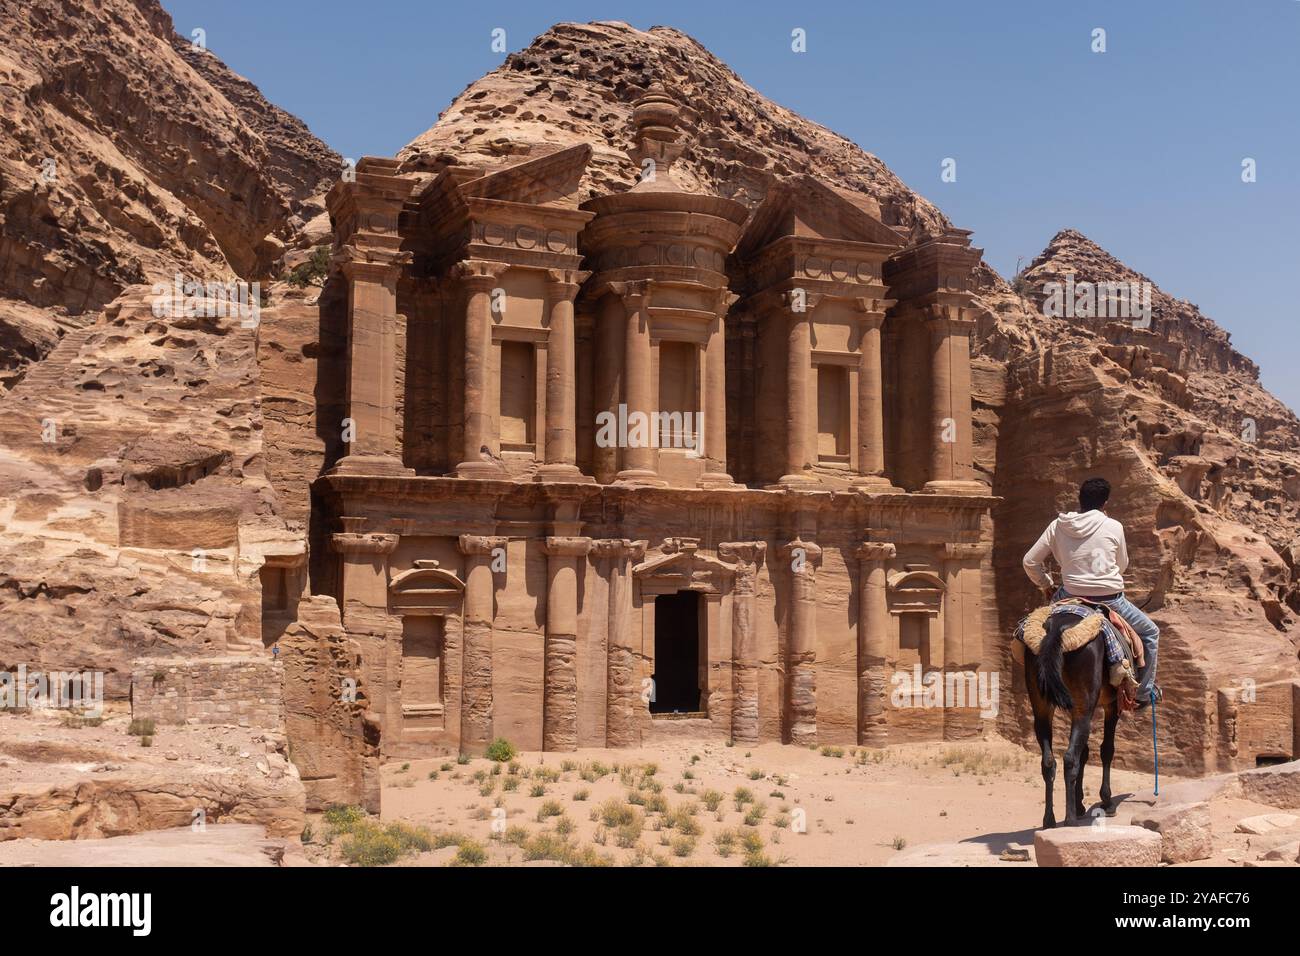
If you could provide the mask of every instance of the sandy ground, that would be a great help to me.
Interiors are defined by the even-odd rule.
[[[545,832],[621,865],[744,865],[748,857],[740,837],[751,832],[761,839],[760,859],[784,865],[1033,865],[1033,837],[1043,813],[1039,757],[1004,740],[958,744],[923,744],[886,748],[809,749],[770,744],[748,747],[683,741],[643,750],[585,750],[570,754],[520,753],[514,771],[488,760],[420,760],[384,766],[383,821],[425,825],[436,834],[456,833],[484,847],[486,864],[517,865],[528,861],[527,840]],[[1226,801],[1215,810],[1217,851],[1210,864],[1227,862],[1229,852],[1246,849],[1246,836],[1230,837],[1237,819],[1271,809],[1243,801]],[[1151,786],[1151,775],[1114,770],[1112,786],[1116,796],[1130,795],[1113,820],[1119,824],[1147,806],[1138,797]],[[631,802],[642,826],[623,833],[605,817],[605,806],[624,807]],[[322,847],[327,827],[317,818],[308,854],[320,862],[338,860],[337,846]],[[442,865],[456,858],[458,847],[450,846],[405,858],[402,865]],[[1087,798],[1095,801],[1101,771],[1094,762],[1084,778]],[[1015,846],[1029,850],[1029,862],[1000,861],[1000,853]],[[1058,765],[1057,814],[1063,818],[1063,776]],[[722,796],[715,812],[704,806],[710,790]]]

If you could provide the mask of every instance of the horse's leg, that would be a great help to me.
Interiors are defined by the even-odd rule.
[[[1044,701],[1045,714],[1039,714],[1036,709],[1034,717],[1034,729],[1042,754],[1042,774],[1045,786],[1045,810],[1043,822],[1043,828],[1054,828],[1056,824],[1053,807],[1053,792],[1055,776],[1055,763],[1052,751],[1052,706]]]
[[[1111,765],[1115,749],[1114,742],[1115,732],[1119,715],[1118,690],[1104,695],[1104,733],[1100,751],[1102,763],[1102,783],[1099,795],[1106,816],[1113,816],[1116,811],[1112,801],[1110,778]]]
[[[1082,751],[1086,749],[1090,726],[1090,713],[1086,716],[1077,715],[1072,719],[1069,741],[1064,758],[1065,787],[1067,812],[1065,822],[1067,826],[1076,825],[1079,820],[1076,799],[1081,787],[1080,781],[1082,770],[1080,756]]]
[[[1083,783],[1086,767],[1090,754],[1088,736],[1084,737],[1079,755],[1079,762],[1074,793],[1072,795],[1075,805],[1075,812],[1078,817],[1086,817],[1087,811],[1084,802],[1084,787]]]

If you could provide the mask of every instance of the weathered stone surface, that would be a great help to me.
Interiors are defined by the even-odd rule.
[[[240,866],[263,867],[308,865],[297,837],[287,839],[269,837],[264,827],[257,824],[211,824],[198,831],[188,826],[98,839],[86,838],[70,841],[24,838],[0,843],[0,866],[129,867],[161,867]]]
[[[305,533],[278,516],[278,499],[264,476],[262,432],[255,369],[256,330],[236,315],[204,317],[164,308],[158,317],[151,288],[134,287],[110,305],[102,322],[70,336],[15,389],[0,399],[0,499],[16,503],[0,534],[0,659],[37,668],[105,670],[109,698],[126,698],[133,657],[263,653],[262,579],[277,585],[274,597],[290,615],[306,580],[294,570],[305,558]]]
[[[331,597],[317,596],[302,604],[297,618],[281,640],[281,653],[284,669],[284,707],[286,732],[292,743],[292,758],[302,777],[308,809],[321,810],[333,805],[361,805],[375,813],[379,810],[377,727],[367,720],[365,709],[367,688],[360,683],[361,671],[356,641],[349,641],[340,623],[337,606]]]
[[[1161,861],[1169,863],[1182,863],[1209,858],[1214,850],[1208,803],[1199,803],[1154,808],[1134,815],[1130,822],[1132,826],[1143,827],[1159,834],[1161,839]]]
[[[1294,761],[1289,763],[1240,773],[1242,793],[1246,799],[1283,809],[1300,809],[1300,761]]]
[[[1234,832],[1260,836],[1291,828],[1300,825],[1300,818],[1290,814],[1277,813],[1260,815],[1244,818],[1237,823]]]
[[[0,841],[19,839],[68,840],[105,837],[192,825],[197,810],[202,810],[208,823],[228,822],[257,824],[273,837],[296,838],[301,834],[305,820],[304,792],[296,772],[274,781],[243,773],[198,773],[192,775],[156,774],[146,776],[106,775],[80,783],[44,789],[33,788],[0,793]]]
[[[1105,825],[1041,830],[1036,833],[1034,845],[1037,865],[1041,867],[1133,867],[1156,866],[1160,863],[1162,841],[1159,834],[1143,827]]]
[[[170,279],[176,273],[217,280],[233,272],[246,278],[264,277],[283,245],[294,229],[322,212],[323,181],[336,175],[342,161],[295,119],[267,103],[252,85],[226,68],[215,56],[176,34],[170,17],[156,1],[96,0],[72,12],[53,0],[6,0],[0,7],[0,66],[7,80],[0,89],[0,110],[8,119],[0,135],[0,280],[0,386],[16,382],[29,362],[43,358],[63,334],[73,332],[132,284]]]

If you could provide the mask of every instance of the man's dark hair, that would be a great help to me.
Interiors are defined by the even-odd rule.
[[[1105,478],[1095,477],[1084,480],[1079,490],[1079,509],[1081,513],[1093,510],[1099,510],[1107,503],[1112,488]]]

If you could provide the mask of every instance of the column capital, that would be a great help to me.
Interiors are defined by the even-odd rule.
[[[506,263],[471,259],[457,262],[451,267],[450,274],[474,291],[490,290],[510,266]]]
[[[592,550],[597,557],[618,559],[629,558],[635,561],[640,561],[644,556],[648,544],[647,540],[637,540],[613,538],[606,539],[596,539],[592,541]]]
[[[404,267],[412,261],[412,253],[374,247],[366,247],[356,244],[349,244],[341,247],[333,253],[330,260],[349,281],[363,281],[386,282],[397,278]]]
[[[458,539],[458,548],[465,555],[487,555],[492,553],[495,549],[505,547],[507,540],[504,536],[494,536],[462,534]]]
[[[801,555],[806,563],[816,567],[821,566],[823,551],[819,545],[798,538],[780,547],[780,553],[785,558],[794,559]]]
[[[879,542],[864,542],[856,549],[855,556],[862,561],[885,561],[894,559],[897,555],[897,549],[893,543]]]
[[[591,272],[586,271],[559,269],[549,269],[546,273],[546,283],[548,292],[554,301],[574,301],[583,283],[591,276]]]
[[[615,281],[607,283],[606,287],[614,294],[624,299],[643,298],[647,300],[651,297],[654,290],[654,280],[645,279],[632,281]],[[649,305],[648,300],[644,305]]]
[[[928,304],[921,311],[923,320],[933,336],[946,336],[952,334],[968,334],[974,329],[976,322],[972,310],[949,304]]]
[[[739,564],[742,569],[749,570],[755,568],[762,563],[765,557],[768,542],[762,541],[747,541],[745,542],[723,542],[718,545],[718,554],[725,559]]]
[[[586,537],[570,536],[547,536],[544,542],[543,549],[548,556],[559,557],[585,557],[589,552],[592,545],[592,539]]]
[[[332,534],[331,539],[334,550],[344,554],[364,554],[387,555],[394,551],[399,541],[398,534],[340,532]]]

